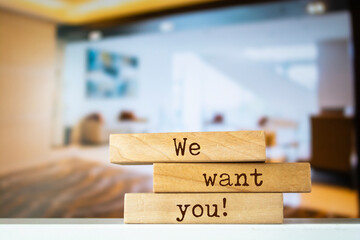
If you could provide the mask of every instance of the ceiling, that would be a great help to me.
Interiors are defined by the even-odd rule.
[[[203,4],[207,2],[212,2],[215,0],[131,0],[0,0],[0,7],[7,9],[13,10],[49,20],[59,23],[77,25],[106,20],[116,17],[123,17],[151,12],[190,6],[198,4]]]
[[[275,50],[281,61],[281,54],[284,55],[283,51],[290,52],[291,48],[283,48],[286,46],[293,46],[314,44],[324,41],[342,39],[349,39],[351,34],[351,23],[349,13],[344,11],[317,16],[292,17],[279,19],[258,21],[254,22],[233,24],[225,24],[220,26],[164,33],[160,31],[149,34],[138,34],[120,35],[106,38],[96,43],[97,46],[107,49],[111,51],[118,49],[122,52],[127,51],[131,54],[149,48],[154,49],[157,51],[167,49],[180,52],[189,51],[198,53],[202,55],[210,56],[214,55],[231,56],[237,55],[244,51],[245,56],[246,55],[251,59],[255,58],[251,54],[262,54],[253,60],[266,61],[266,52]],[[308,51],[306,48],[301,51]],[[254,49],[259,50],[254,53]],[[174,25],[175,30],[178,27]]]

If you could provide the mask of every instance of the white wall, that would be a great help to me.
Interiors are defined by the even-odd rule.
[[[215,66],[209,64],[204,57],[193,53],[180,53],[174,55],[174,64],[175,80],[174,84],[178,86],[175,92],[179,92],[178,96],[174,97],[175,107],[175,111],[180,112],[178,116],[180,131],[202,131],[206,130],[213,131],[230,131],[244,129],[256,129],[258,119],[265,114],[265,110],[261,101],[256,91],[249,91],[242,83],[239,79],[235,80],[230,77],[227,72],[221,71]],[[223,124],[215,126],[210,124],[215,114],[222,114],[225,118]],[[243,75],[247,76],[249,74],[242,71]]]
[[[354,107],[354,88],[351,66],[351,61],[349,51],[349,45],[348,40],[329,40],[318,43],[318,64],[319,74],[318,97],[318,101],[319,109],[325,108],[344,107]]]

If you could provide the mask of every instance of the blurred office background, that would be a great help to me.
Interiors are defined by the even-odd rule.
[[[126,1],[94,0],[0,0],[0,205],[0,217],[123,217],[123,193],[128,192],[152,192],[152,166],[117,166],[109,164],[108,139],[110,133],[154,133],[159,132],[265,130],[267,134],[267,162],[311,162],[313,189],[309,194],[284,194],[285,217],[357,217],[359,212],[356,179],[357,156],[355,146],[355,99],[351,18],[348,1],[258,1],[249,5],[247,1],[168,1],[130,0]]]

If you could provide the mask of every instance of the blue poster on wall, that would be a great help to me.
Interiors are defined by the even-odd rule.
[[[134,96],[137,92],[138,70],[138,59],[135,57],[106,52],[95,49],[89,49],[87,52],[86,87],[86,96],[90,98],[117,98]]]

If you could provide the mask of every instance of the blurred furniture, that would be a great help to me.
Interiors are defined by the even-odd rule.
[[[125,133],[142,133],[147,132],[148,128],[147,120],[137,118],[134,114],[128,111],[124,111],[119,114],[118,121],[114,123],[107,122],[103,119],[102,115],[98,113],[94,113],[89,115],[82,120],[80,124],[81,126],[81,143],[88,144],[103,144],[108,143],[110,134]]]
[[[316,169],[345,173],[350,173],[351,167],[350,159],[353,151],[353,119],[342,115],[343,114],[327,114],[327,113],[319,116],[315,116],[311,118],[312,151],[311,166]]]
[[[273,152],[276,147],[277,143],[276,136],[276,132],[274,131],[265,131],[265,135],[266,147],[267,147],[266,152],[267,156],[266,161],[268,163],[277,163],[286,162],[286,157],[282,155],[278,156],[280,155],[276,156]]]
[[[272,131],[265,131],[265,136],[266,146],[268,147],[272,147],[276,146],[276,132]]]
[[[81,125],[82,129],[81,128],[82,141],[83,143],[94,144],[100,144],[106,142],[106,133],[107,132],[103,131],[104,127],[104,121],[101,115],[96,113],[88,116],[84,119]]]
[[[119,122],[120,121],[138,121],[138,119],[135,114],[131,111],[121,111],[118,117]]]
[[[297,160],[298,152],[298,148],[299,144],[297,135],[298,127],[298,122],[290,119],[264,116],[258,119],[258,125],[259,129],[265,130],[265,137],[267,148],[267,162],[294,162]]]

